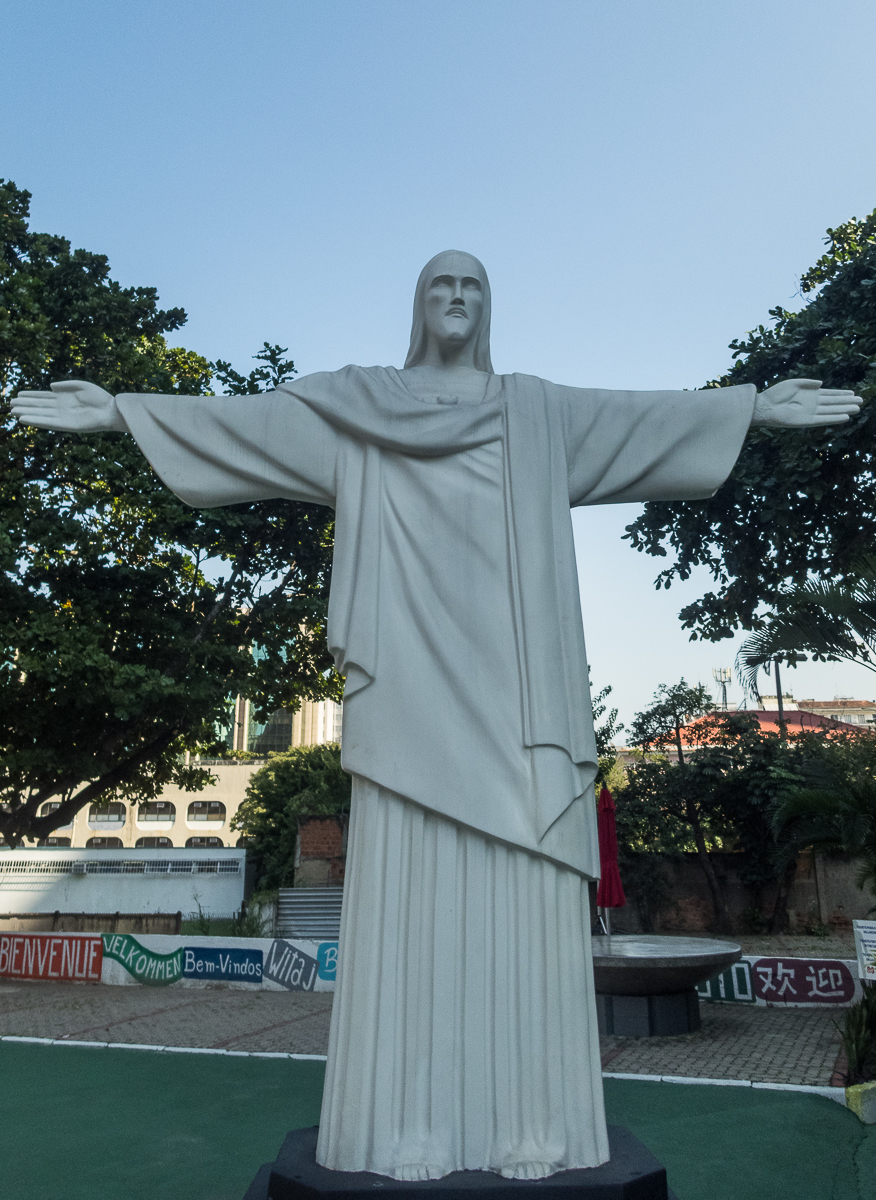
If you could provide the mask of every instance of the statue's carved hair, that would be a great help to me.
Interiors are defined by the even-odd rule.
[[[439,253],[430,260],[421,271],[415,290],[410,346],[404,366],[408,368],[419,365],[425,356],[427,341],[427,333],[425,319],[425,296],[427,288],[435,276],[443,273],[439,268],[440,261],[448,256],[462,253],[450,250]],[[476,335],[474,347],[474,365],[477,370],[493,373],[490,351],[491,294],[489,281],[483,265],[473,255],[465,254],[477,264],[483,290],[483,306],[480,326]]]

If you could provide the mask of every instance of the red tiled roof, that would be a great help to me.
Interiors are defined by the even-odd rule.
[[[866,728],[819,714],[801,710],[784,710],[784,720],[786,729],[790,734],[819,728],[845,730]],[[740,711],[756,718],[762,731],[780,733],[779,714],[777,709],[763,710],[746,709]],[[704,718],[682,729],[682,739],[685,750],[694,749],[704,743],[703,737],[698,735],[698,727],[702,722],[708,730],[708,721]],[[712,715],[721,716],[720,710],[715,710]],[[711,739],[707,736],[704,742],[708,743]]]
[[[849,723],[819,714],[803,710],[784,710],[784,717],[785,725],[789,731],[799,731],[821,727],[843,729],[849,729]],[[762,730],[779,731],[779,715],[778,710],[746,710],[756,717]]]

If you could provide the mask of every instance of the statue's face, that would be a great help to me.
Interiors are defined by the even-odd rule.
[[[429,337],[439,345],[460,346],[471,340],[477,332],[482,317],[484,301],[484,284],[481,265],[469,255],[454,252],[441,257],[434,266],[434,274],[425,292],[425,323]]]

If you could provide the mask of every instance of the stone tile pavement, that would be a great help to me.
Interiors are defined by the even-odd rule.
[[[169,989],[29,982],[0,983],[0,1035],[269,1052],[326,1054],[332,993],[258,992],[225,988]],[[842,1019],[842,1010],[764,1008],[741,1005],[701,1004],[702,1030],[683,1037],[642,1039],[602,1037],[602,1067],[609,1072],[719,1078],[824,1086],[829,1084],[839,1050],[839,1037],[834,1022]]]
[[[0,983],[0,1034],[60,1039],[211,1048],[233,1050],[326,1054],[332,993],[246,991],[227,988],[171,989],[29,982]]]
[[[746,1079],[750,1081],[829,1086],[840,1048],[839,1034],[834,1023],[842,1020],[843,1010],[765,1008],[754,1005],[705,1004],[701,1004],[702,1030],[680,1037],[638,1038],[601,1037],[602,1067],[609,1072],[683,1076],[716,1079]]]

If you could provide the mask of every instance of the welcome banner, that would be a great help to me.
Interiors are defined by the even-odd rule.
[[[338,942],[316,942],[293,939],[208,937],[185,935],[143,935],[105,934],[103,938],[103,983],[117,985],[202,987],[209,984],[270,990],[334,991]]]
[[[0,935],[0,977],[44,980],[100,982],[102,977],[102,943],[100,935],[82,934],[44,934],[10,933]]]
[[[168,954],[162,954],[146,948],[134,936],[123,934],[102,934],[104,956],[118,961],[138,983],[160,986],[178,982],[183,973],[182,961],[183,951],[181,947]]]

